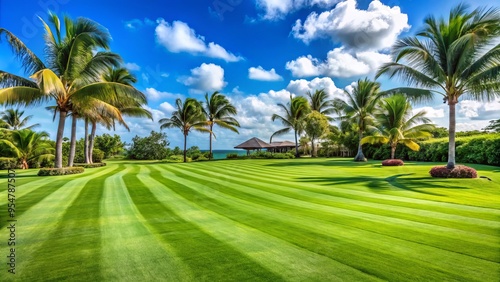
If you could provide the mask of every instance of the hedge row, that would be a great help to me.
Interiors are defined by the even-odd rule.
[[[48,176],[65,175],[76,174],[85,172],[83,167],[68,167],[66,168],[43,168],[39,170],[38,175],[39,176]]]
[[[0,157],[0,170],[16,169],[21,167],[20,166],[15,158],[12,158]]]
[[[469,163],[493,165],[500,166],[500,134],[487,134],[467,137],[458,137],[456,140],[456,162],[463,163]],[[423,142],[419,142],[420,150],[416,152],[409,149],[402,144],[398,145],[395,157],[402,160],[436,162],[446,162],[448,158],[448,138],[441,138],[439,139],[433,139]],[[390,158],[390,149],[389,145],[370,145],[368,144],[363,147],[365,155],[368,159],[382,160]]]
[[[256,152],[251,154],[248,156],[242,156],[235,153],[231,153],[226,155],[226,159],[292,159],[296,157],[291,153],[273,153],[265,151],[259,151],[261,152]]]
[[[74,167],[92,168],[102,167],[107,165],[108,164],[102,162],[100,163],[91,163],[93,164],[80,163],[74,164]]]

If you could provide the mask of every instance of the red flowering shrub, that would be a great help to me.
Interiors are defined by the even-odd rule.
[[[477,178],[477,171],[474,169],[470,167],[459,165],[452,169],[449,169],[445,166],[437,166],[432,168],[429,173],[432,177],[447,178]]]
[[[387,159],[382,162],[382,166],[400,166],[404,165],[404,164],[403,160],[399,159]]]

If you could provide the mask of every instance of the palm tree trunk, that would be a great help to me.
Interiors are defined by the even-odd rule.
[[[184,133],[184,151],[183,158],[184,156],[183,161],[186,162],[187,162],[187,154],[186,156],[187,152],[186,150],[187,138],[187,134]]]
[[[97,124],[96,122],[92,122],[92,127],[90,136],[89,141],[89,158],[91,165],[93,162],[93,152],[95,136],[96,132],[96,128]]]
[[[394,159],[395,158],[396,144],[391,144],[391,159]]]
[[[85,163],[88,164],[90,164],[89,153],[89,143],[88,126],[88,118],[85,118],[85,127],[84,148]]]
[[[363,137],[363,133],[360,129],[359,134],[359,142],[357,154],[354,159],[354,161],[367,161],[367,160],[364,155],[362,151],[362,147],[361,140]]]
[[[312,144],[311,155],[312,157],[316,157],[316,151],[314,142],[314,138],[311,138],[311,146]]]
[[[448,159],[447,168],[452,170],[455,166],[455,143],[456,121],[456,112],[455,114],[456,106],[456,102],[452,101],[449,101],[449,110],[450,108],[449,115],[449,146]]]
[[[64,131],[65,119],[67,115],[67,111],[60,111],[59,114],[60,114],[59,119],[58,128],[56,137],[56,141],[55,162],[55,167],[58,168],[62,168],[62,147]]]
[[[68,160],[68,167],[72,167],[74,163],[75,154],[76,148],[76,132],[77,116],[73,113],[72,117],[71,132],[70,148]]]
[[[211,123],[210,128],[210,135],[209,139],[210,137],[209,146],[209,160],[212,160],[212,134],[213,126]]]
[[[297,131],[295,129],[294,133],[295,137],[295,141],[296,155],[294,155],[298,158],[299,156],[298,143]]]

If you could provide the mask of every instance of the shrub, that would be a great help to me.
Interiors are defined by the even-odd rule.
[[[84,163],[74,164],[74,167],[92,168],[102,167],[107,165],[106,163],[100,162],[102,163],[98,163],[86,164]]]
[[[14,158],[10,158],[0,157],[0,170],[14,169],[18,168],[18,164],[16,159]]]
[[[399,159],[387,159],[382,162],[382,166],[403,166],[404,164],[403,160]]]
[[[238,159],[239,157],[240,156],[236,153],[229,153],[227,154],[226,155],[226,159]]]
[[[48,176],[65,175],[76,174],[85,172],[83,167],[68,167],[66,168],[44,168],[40,169],[37,175],[40,176]]]
[[[101,163],[104,158],[105,153],[101,150],[97,148],[94,148],[92,154],[92,161],[95,163]]]
[[[452,169],[449,169],[445,166],[437,166],[432,168],[429,173],[432,177],[445,178],[477,178],[477,171],[473,168],[461,165],[459,165]]]
[[[173,155],[168,158],[168,162],[183,162],[183,155]]]

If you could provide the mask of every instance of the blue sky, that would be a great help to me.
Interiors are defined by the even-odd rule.
[[[112,36],[111,50],[120,54],[125,64],[138,78],[137,88],[149,97],[148,107],[154,113],[155,121],[127,118],[131,131],[118,127],[115,132],[128,142],[136,135],[146,136],[152,130],[159,130],[158,119],[170,116],[176,98],[194,97],[201,100],[206,92],[220,91],[228,96],[238,109],[238,119],[242,125],[239,135],[219,128],[214,129],[218,139],[214,143],[214,149],[228,149],[254,136],[267,140],[273,132],[281,128],[279,123],[273,123],[269,117],[277,111],[276,103],[286,103],[290,94],[301,95],[319,88],[325,88],[332,97],[341,97],[344,89],[360,78],[372,77],[378,67],[389,59],[389,49],[396,39],[411,35],[421,28],[424,17],[430,13],[439,17],[447,13],[459,1],[401,0],[366,1],[344,0],[246,0],[124,1],[118,5],[116,1],[37,0],[31,1],[0,0],[0,26],[14,33],[39,56],[43,56],[43,33],[38,16],[45,18],[49,9],[60,15],[66,14],[73,18],[87,17],[106,27]],[[482,129],[490,120],[499,118],[500,102],[484,103],[462,99],[457,110],[457,129],[462,130]],[[437,98],[435,102],[413,106],[417,110],[425,108],[434,122],[441,126],[447,126],[448,106]],[[54,138],[56,125],[52,120],[51,113],[40,107],[25,110]],[[0,46],[0,69],[19,74],[19,66],[3,37]],[[191,133],[188,138],[188,146],[196,145],[203,149],[208,148],[208,134]],[[182,146],[182,136],[178,129],[168,129],[167,133],[171,146]],[[500,1],[468,1],[471,6],[499,6]],[[402,85],[398,82],[381,77],[383,90]],[[107,132],[104,128],[98,128],[98,135]],[[64,135],[69,136],[69,123]],[[279,138],[292,140],[292,135]],[[77,135],[83,137],[83,128]]]

